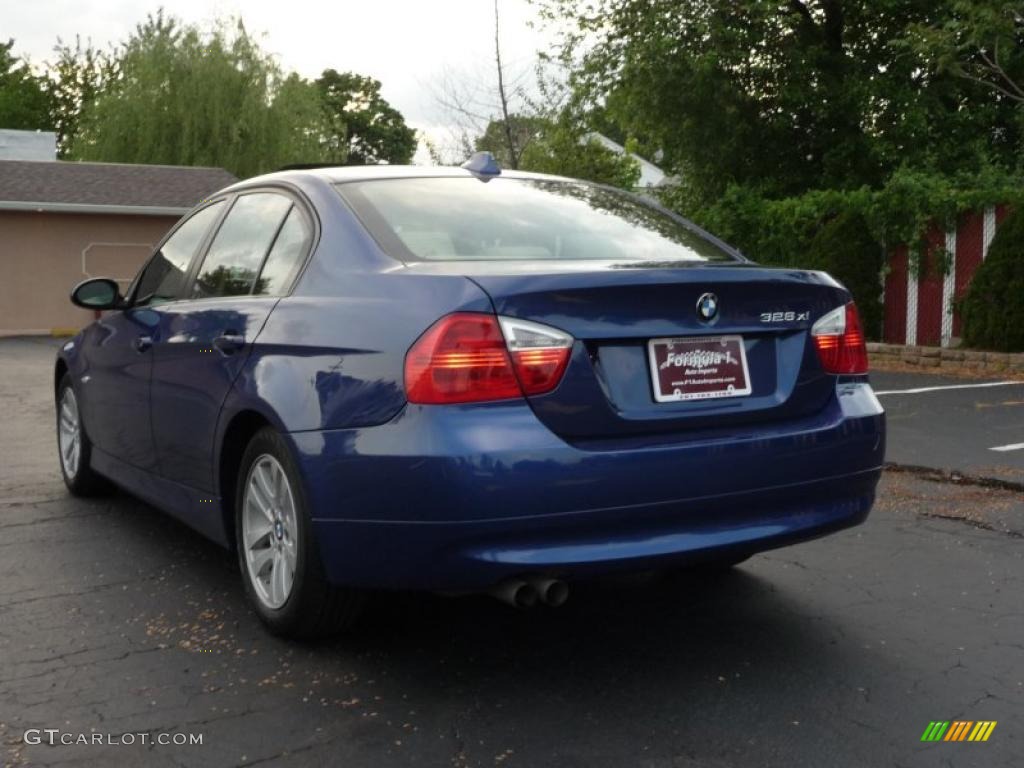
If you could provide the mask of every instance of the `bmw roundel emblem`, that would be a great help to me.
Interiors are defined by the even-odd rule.
[[[718,297],[712,293],[705,293],[698,298],[697,307],[697,314],[702,320],[709,321],[715,318],[718,312]]]

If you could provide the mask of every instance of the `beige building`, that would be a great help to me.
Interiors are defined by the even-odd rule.
[[[76,331],[92,319],[90,313],[72,306],[67,298],[74,285],[88,277],[107,276],[127,285],[161,238],[178,219],[201,200],[237,179],[224,169],[49,161],[0,160],[0,335],[61,334]]]

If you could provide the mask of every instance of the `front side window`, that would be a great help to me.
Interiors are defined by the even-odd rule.
[[[137,280],[137,286],[134,293],[136,306],[157,304],[176,299],[182,288],[192,259],[214,221],[219,216],[224,203],[219,201],[197,212],[180,226],[152,257]]]
[[[240,196],[230,210],[209,248],[191,292],[191,298],[200,298],[247,295],[252,293],[263,262],[292,204],[289,198],[276,193],[253,193]]]
[[[536,179],[496,178],[487,182],[465,177],[439,177],[371,180],[336,185],[384,249],[403,261],[612,260],[626,266],[642,262],[675,264],[714,261],[736,261],[734,256],[680,221],[635,198],[617,191],[580,182]]]

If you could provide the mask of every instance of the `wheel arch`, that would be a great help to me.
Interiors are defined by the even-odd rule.
[[[247,445],[255,434],[265,427],[274,426],[271,420],[257,410],[243,409],[232,415],[225,428],[218,453],[217,470],[217,486],[221,503],[221,511],[224,530],[230,547],[234,548],[236,544],[235,515],[235,497],[238,473]]]
[[[61,357],[57,357],[54,369],[53,391],[56,398],[56,396],[61,382],[65,374],[69,371],[69,367],[66,361]]]

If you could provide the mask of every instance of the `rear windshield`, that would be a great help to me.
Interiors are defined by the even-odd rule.
[[[382,247],[403,261],[560,260],[596,259],[623,262],[684,262],[735,261],[734,257],[683,224],[640,201],[615,191],[578,182],[497,178],[486,182],[473,178],[378,179],[337,185]]]

